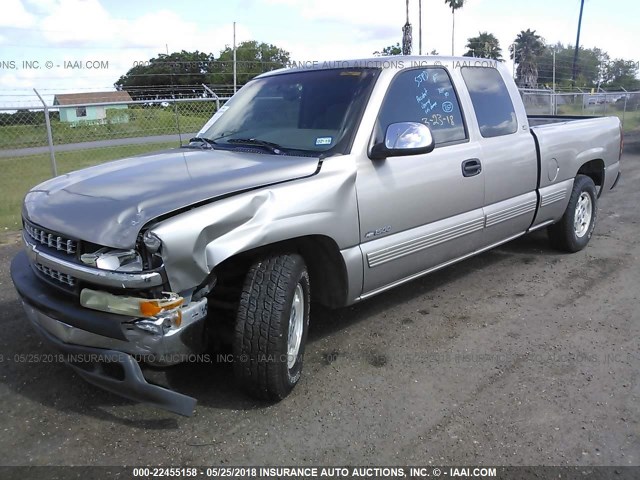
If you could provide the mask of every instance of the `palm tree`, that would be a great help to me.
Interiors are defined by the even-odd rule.
[[[452,12],[452,57],[454,54],[454,47],[455,25],[455,10],[463,7],[465,0],[445,0],[445,3],[451,8]]]
[[[463,56],[487,58],[498,60],[502,60],[502,55],[498,40],[494,35],[487,32],[479,32],[479,36],[468,38],[466,47],[468,50]]]
[[[402,29],[403,34],[402,47],[402,55],[410,55],[412,51],[412,27],[409,21],[409,0],[406,0],[406,22]]]
[[[525,31],[521,31],[517,36],[513,44],[509,47],[510,53],[510,57],[518,65],[516,70],[518,83],[521,87],[529,88],[533,88],[537,85],[538,73],[537,62],[543,54],[545,50],[545,43],[541,36],[537,35],[535,30],[528,29]]]

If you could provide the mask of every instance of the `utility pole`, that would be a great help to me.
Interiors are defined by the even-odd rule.
[[[555,94],[556,86],[556,51],[554,46],[553,53],[553,91]]]
[[[421,6],[422,4],[422,0],[419,0],[419,55],[422,55],[422,10]]]
[[[577,71],[577,64],[579,52],[579,48],[582,18],[583,14],[584,0],[581,0],[581,4],[579,18],[576,43],[575,48],[573,61],[572,76],[572,85],[575,86],[575,83]]]
[[[557,113],[557,108],[556,85],[556,48],[554,45],[553,52],[553,77],[552,96],[553,100],[552,103],[552,115],[556,115]]]
[[[233,22],[233,76],[234,94],[236,93],[237,89],[237,67],[236,62],[237,58],[236,51],[236,22]]]

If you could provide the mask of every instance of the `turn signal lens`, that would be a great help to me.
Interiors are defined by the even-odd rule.
[[[183,303],[184,299],[180,297],[176,298],[172,298],[164,300],[148,300],[140,301],[140,311],[142,315],[151,317],[165,311],[177,308]]]

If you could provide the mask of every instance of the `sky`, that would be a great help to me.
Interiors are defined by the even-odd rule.
[[[236,22],[236,41],[256,40],[273,44],[290,52],[292,60],[303,61],[365,58],[386,46],[401,42],[401,29],[405,22],[405,0],[399,0],[148,0],[2,0],[2,14],[0,18],[0,108],[33,106],[38,103],[32,89],[36,89],[51,103],[54,94],[113,90],[113,83],[137,62],[146,61],[160,53],[197,50],[217,55],[225,46],[233,44],[233,22]],[[581,0],[467,0],[463,8],[455,12],[455,55],[463,55],[467,38],[485,31],[492,33],[499,39],[504,58],[508,58],[508,48],[520,30],[533,29],[549,43],[575,44]],[[587,48],[598,47],[608,52],[611,58],[623,58],[636,62],[640,61],[640,44],[637,33],[640,4],[633,0],[585,0],[580,46]],[[440,54],[451,55],[452,13],[443,0],[422,0],[422,50],[425,55],[434,49]],[[418,0],[410,0],[410,21],[413,26],[414,53],[418,53],[419,37]]]

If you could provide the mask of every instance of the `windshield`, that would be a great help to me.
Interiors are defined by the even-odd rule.
[[[347,69],[315,70],[282,74],[256,79],[246,85],[224,106],[201,132],[198,136],[214,141],[217,145],[227,148],[238,148],[263,145],[267,142],[279,149],[303,153],[347,153],[373,84],[380,70],[372,69],[353,68]]]

